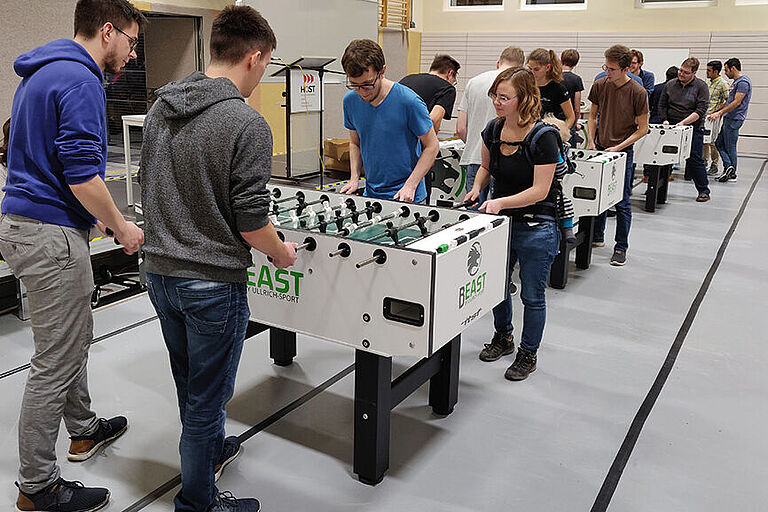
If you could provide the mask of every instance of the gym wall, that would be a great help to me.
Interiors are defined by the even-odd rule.
[[[493,69],[499,54],[508,45],[520,46],[527,53],[538,47],[551,48],[559,53],[565,48],[577,48],[581,55],[581,60],[575,71],[583,78],[586,90],[582,97],[585,101],[590,86],[604,61],[603,53],[606,48],[617,43],[640,49],[686,49],[702,63],[697,77],[705,80],[706,62],[713,59],[724,60],[735,56],[741,60],[744,73],[752,80],[754,88],[747,120],[742,128],[739,146],[743,154],[768,155],[768,32],[764,21],[768,18],[768,6],[734,6],[734,0],[719,0],[718,6],[665,9],[634,9],[634,0],[589,0],[589,8],[584,11],[554,11],[532,12],[519,10],[519,1],[507,0],[508,6],[504,12],[443,12],[443,1],[415,1],[414,14],[417,27],[422,27],[421,70],[426,70],[433,56],[439,52],[449,53],[462,63],[457,89],[459,99],[468,79],[488,69]],[[443,124],[445,132],[454,130],[455,122]],[[610,19],[606,18],[609,4],[612,8]],[[525,27],[525,31],[515,31],[516,26]],[[534,27],[541,27],[541,31],[532,31]],[[657,83],[664,79],[657,74]]]

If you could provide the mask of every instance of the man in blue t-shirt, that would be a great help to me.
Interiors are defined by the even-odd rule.
[[[342,65],[347,75],[349,91],[343,99],[344,123],[350,134],[350,182],[341,189],[341,193],[354,194],[358,188],[360,174],[363,167],[366,173],[366,185],[364,196],[408,202],[424,202],[427,195],[423,178],[431,168],[439,150],[439,143],[424,101],[411,89],[385,78],[386,65],[381,47],[372,40],[353,40],[346,49],[342,58]]]
[[[721,117],[723,118],[721,129],[716,141],[716,146],[723,161],[724,172],[717,180],[721,182],[736,181],[737,177],[737,146],[739,131],[745,120],[752,93],[752,84],[749,78],[741,73],[741,64],[739,58],[732,58],[725,61],[724,68],[726,76],[734,81],[729,90],[728,101],[725,106],[709,115],[709,120],[715,120]]]

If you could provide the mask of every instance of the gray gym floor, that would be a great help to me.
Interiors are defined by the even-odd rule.
[[[763,159],[743,158],[738,183],[712,183],[712,201],[696,204],[694,186],[679,178],[670,185],[669,201],[652,214],[642,210],[644,184],[636,188],[628,264],[622,268],[610,267],[611,246],[595,250],[590,270],[572,270],[566,290],[548,290],[548,320],[537,371],[526,381],[511,384],[502,377],[511,357],[492,363],[479,362],[477,353],[493,332],[490,315],[468,329],[463,335],[459,404],[449,417],[432,416],[424,387],[393,411],[390,471],[376,488],[359,483],[352,472],[353,350],[299,335],[297,360],[285,369],[269,364],[266,333],[246,341],[235,395],[228,408],[228,434],[240,434],[258,426],[244,445],[244,452],[225,472],[218,486],[239,496],[258,496],[265,511],[589,511],[764,511],[768,505],[768,461],[767,342],[768,241],[764,235],[768,216],[768,177],[762,175]],[[75,465],[64,460],[68,441],[62,428],[58,447],[64,477],[111,488],[110,510],[155,511],[172,509],[173,480],[179,473],[177,445],[180,428],[170,371],[158,323],[145,294],[95,312],[95,335],[101,340],[92,347],[89,370],[94,406],[101,415],[127,414],[130,424],[129,432],[94,459]],[[16,496],[16,423],[26,371],[7,372],[27,364],[32,350],[30,327],[10,315],[0,316],[0,410],[0,498],[10,507]],[[111,190],[124,199],[124,185],[116,181]],[[394,361],[399,372],[411,361]],[[518,326],[521,309],[518,297],[515,310]],[[607,239],[616,225],[610,219]]]

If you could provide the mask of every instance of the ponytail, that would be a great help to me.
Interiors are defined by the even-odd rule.
[[[558,83],[563,82],[563,73],[562,64],[556,52],[550,49],[549,51],[550,61],[551,66],[549,74],[549,78]]]

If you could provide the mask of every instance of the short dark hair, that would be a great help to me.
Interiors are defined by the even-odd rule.
[[[277,41],[274,33],[266,19],[256,10],[248,6],[227,6],[214,19],[211,32],[210,47],[211,57],[213,61],[235,64],[239,62],[252,51],[258,50],[265,54],[276,49]]]
[[[677,66],[670,66],[666,71],[666,80],[669,81],[674,79],[677,78],[679,70]]]
[[[118,29],[125,30],[135,21],[141,31],[147,24],[147,18],[134,6],[126,0],[78,0],[75,8],[74,23],[74,35],[90,39],[96,36],[99,30],[105,23],[110,22]]]
[[[580,55],[577,49],[567,49],[562,52],[561,57],[562,64],[568,66],[572,68],[576,66],[580,59]]]
[[[644,58],[643,54],[640,50],[634,49],[630,50],[630,51],[632,58],[633,58],[637,57],[638,61],[638,64],[642,65],[644,62]]]
[[[707,63],[707,66],[712,68],[715,72],[719,73],[722,69],[722,62],[718,60],[712,60]]]
[[[606,60],[619,64],[620,68],[624,69],[630,66],[632,59],[632,55],[630,50],[628,47],[621,45],[614,45],[605,51],[604,54]]]
[[[342,57],[342,66],[346,74],[350,77],[355,78],[361,76],[367,71],[369,67],[378,73],[382,71],[385,65],[385,60],[383,51],[377,43],[369,39],[358,39],[352,41],[347,47]]]
[[[693,74],[694,72],[694,74],[698,71],[700,64],[700,63],[698,59],[694,57],[690,57],[683,61],[683,62],[680,67],[685,66],[690,67]]]
[[[445,74],[452,70],[457,73],[461,67],[460,63],[457,60],[446,54],[437,54],[434,58],[430,67],[430,71],[436,71],[439,73]]]
[[[734,57],[729,59],[724,64],[730,68],[735,68],[740,71],[741,71],[741,63],[739,59]]]

